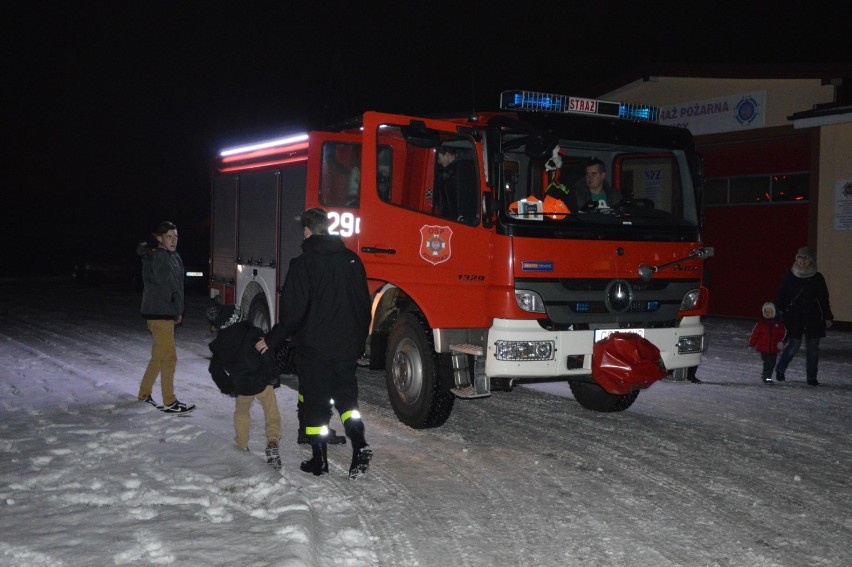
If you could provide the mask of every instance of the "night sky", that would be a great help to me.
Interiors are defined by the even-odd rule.
[[[520,88],[586,95],[641,66],[698,64],[739,65],[826,63],[851,59],[847,27],[837,15],[804,12],[805,2],[748,3],[692,2],[451,2],[399,0],[392,2],[304,0],[252,2],[114,0],[110,1],[6,1],[0,9],[0,69],[3,78],[2,145],[6,159],[0,174],[2,196],[0,276],[70,273],[72,262],[85,257],[133,260],[135,245],[163,218],[176,222],[182,235],[179,250],[186,259],[205,261],[208,247],[209,162],[219,148],[328,125],[372,109],[413,114],[495,109],[501,90]]]

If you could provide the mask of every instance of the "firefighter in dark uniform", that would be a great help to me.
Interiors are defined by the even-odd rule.
[[[256,346],[260,352],[281,347],[287,339],[291,340],[301,393],[304,398],[305,430],[312,447],[312,459],[302,462],[300,469],[318,476],[328,473],[327,450],[329,426],[329,400],[333,399],[347,435],[352,442],[353,454],[349,475],[352,479],[366,472],[373,452],[365,440],[364,427],[358,407],[358,391],[356,377],[357,360],[363,354],[371,316],[371,304],[364,266],[356,254],[345,247],[339,236],[328,234],[328,219],[326,210],[315,208],[304,211],[300,217],[305,239],[302,244],[303,253],[291,261],[282,292],[281,320]]]

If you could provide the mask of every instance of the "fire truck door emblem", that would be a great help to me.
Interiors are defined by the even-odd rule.
[[[420,230],[421,237],[420,250],[420,255],[422,259],[434,265],[447,261],[451,255],[451,245],[452,229],[447,226],[425,225]]]

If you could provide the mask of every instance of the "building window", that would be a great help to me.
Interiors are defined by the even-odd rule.
[[[703,193],[703,202],[705,206],[739,205],[773,203],[778,202],[807,202],[809,197],[810,173],[788,173],[759,176],[712,178],[705,181]]]
[[[729,202],[732,204],[751,204],[763,202],[767,202],[771,200],[770,185],[770,181],[769,177],[763,176],[758,177],[749,177],[731,178],[730,183]]]
[[[807,201],[809,198],[809,174],[780,174],[772,177],[772,200],[777,202],[780,201]]]

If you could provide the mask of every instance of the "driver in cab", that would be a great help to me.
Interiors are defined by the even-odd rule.
[[[585,177],[579,181],[575,187],[575,196],[577,207],[575,210],[588,212],[592,210],[610,208],[614,205],[613,195],[612,190],[606,182],[606,166],[599,158],[593,158],[586,163],[585,168]]]

